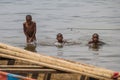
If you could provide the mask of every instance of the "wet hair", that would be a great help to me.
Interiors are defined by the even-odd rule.
[[[58,32],[57,37],[63,37],[63,36],[60,32],[59,34]]]
[[[26,15],[26,20],[28,17],[32,19],[32,16],[30,15]]]
[[[91,36],[94,38],[98,38],[99,40],[99,35],[96,33],[95,33]]]

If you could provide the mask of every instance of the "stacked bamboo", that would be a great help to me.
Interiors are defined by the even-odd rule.
[[[25,49],[22,49],[8,45],[1,43],[0,44],[0,56],[10,58],[23,60],[29,62],[42,66],[48,67],[54,69],[63,71],[67,72],[76,73],[89,76],[92,77],[97,78],[101,80],[114,80],[112,79],[111,78],[114,73],[114,71],[102,68],[100,68],[93,66],[85,64],[83,64],[79,63],[66,60],[54,57],[52,57],[36,53],[24,50]],[[120,80],[120,77],[117,79]]]

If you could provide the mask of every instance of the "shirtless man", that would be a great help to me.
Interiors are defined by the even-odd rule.
[[[88,44],[95,43],[95,44],[99,43],[99,35],[96,33],[95,32],[92,36],[92,40],[88,42]]]
[[[24,33],[26,37],[26,42],[29,43],[37,41],[36,40],[36,23],[32,21],[32,16],[31,15],[27,15],[26,18],[26,22],[23,23],[23,27]]]
[[[63,45],[64,45],[66,41],[64,40],[63,39],[63,35],[60,33],[58,33],[56,37],[57,41],[55,44],[57,47],[63,47]]]
[[[105,43],[99,40],[99,35],[96,33],[95,32],[92,36],[92,40],[88,42],[89,46],[90,47],[95,48],[99,48],[99,46],[100,46],[104,44],[105,44]]]

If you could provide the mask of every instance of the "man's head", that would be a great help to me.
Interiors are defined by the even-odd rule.
[[[63,41],[63,35],[60,33],[58,33],[56,38],[58,41],[58,42],[62,43]]]
[[[100,40],[99,39],[95,37],[91,39],[94,41],[92,42],[96,43]]]
[[[99,35],[96,33],[95,32],[92,36],[92,40],[94,43],[98,43],[99,41]]]
[[[96,33],[95,32],[92,36],[92,38],[98,38],[99,40],[99,35]]]
[[[31,15],[27,15],[26,18],[26,19],[27,22],[31,22],[32,20],[32,16]]]

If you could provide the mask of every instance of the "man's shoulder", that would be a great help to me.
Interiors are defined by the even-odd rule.
[[[93,41],[89,41],[88,44],[94,43],[93,42]]]
[[[106,43],[102,41],[99,41],[100,46],[101,45],[105,45]]]
[[[23,25],[27,24],[25,23],[27,22],[23,22]]]
[[[37,22],[33,21],[32,20],[33,24],[37,24],[35,23]]]

